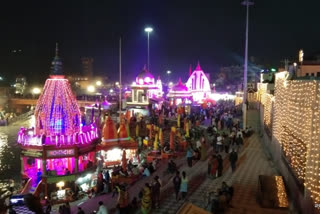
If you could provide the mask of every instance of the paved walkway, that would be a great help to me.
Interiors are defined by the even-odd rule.
[[[228,208],[225,213],[232,214],[257,214],[255,213],[264,214],[277,214],[288,213],[288,210],[270,209],[261,208],[256,199],[258,184],[258,175],[277,175],[276,170],[272,167],[272,163],[268,161],[264,153],[262,145],[260,143],[260,138],[258,135],[258,124],[259,120],[257,111],[252,110],[248,112],[248,124],[254,128],[255,132],[245,143],[244,147],[240,150],[236,172],[232,173],[227,160],[224,161],[224,172],[222,177],[213,180],[205,176],[207,168],[207,161],[193,167],[192,177],[190,183],[189,195],[187,200],[202,208],[209,210],[207,203],[207,197],[208,193],[221,187],[222,181],[226,181],[230,185],[234,186],[235,190],[231,205],[232,208]],[[152,212],[158,214],[173,214],[177,212],[182,205],[183,201],[176,202],[173,195],[166,198],[161,204],[161,208]]]
[[[234,186],[235,190],[231,205],[232,208],[228,208],[225,213],[236,214],[244,214],[267,213],[277,214],[288,213],[288,211],[275,209],[262,209],[256,200],[258,185],[258,176],[262,174],[265,175],[278,175],[272,164],[266,157],[260,142],[259,131],[258,127],[259,121],[258,111],[248,110],[248,124],[255,129],[255,133],[250,138],[246,140],[244,146],[240,149],[236,172],[232,173],[229,167],[229,163],[225,158],[223,176],[213,180],[206,177],[207,169],[207,161],[199,161],[195,163],[192,168],[186,167],[186,158],[182,157],[176,160],[180,172],[185,170],[189,180],[189,190],[187,200],[202,208],[209,210],[207,203],[207,193],[211,191],[215,190],[221,186],[222,181],[226,181],[230,185]],[[150,183],[155,175],[159,175],[163,183],[161,198],[160,208],[153,210],[152,214],[173,214],[177,212],[184,202],[181,200],[177,202],[173,190],[172,179],[173,175],[164,175],[167,166],[165,161],[152,177],[142,179],[129,188],[130,198],[136,197],[146,182]],[[81,202],[72,203],[72,213],[76,213],[76,205],[80,205],[84,209],[86,213],[90,213],[94,210],[97,210],[97,203],[102,199],[109,209],[114,208],[116,204],[116,197],[111,198],[111,194],[96,197],[90,200],[85,199]],[[212,151],[208,148],[208,155]]]

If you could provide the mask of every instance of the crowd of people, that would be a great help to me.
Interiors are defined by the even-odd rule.
[[[192,168],[196,161],[208,161],[208,177],[214,179],[222,176],[225,164],[224,160],[229,161],[232,172],[236,170],[239,150],[244,143],[244,137],[250,136],[253,131],[251,127],[242,128],[239,118],[242,111],[234,107],[233,103],[229,102],[221,102],[209,108],[199,110],[188,115],[184,112],[181,116],[181,127],[184,127],[186,121],[191,124],[190,131],[190,136],[186,136],[183,129],[180,129],[187,142],[187,146],[185,151],[187,167]],[[134,213],[139,208],[143,214],[149,214],[152,209],[156,209],[161,206],[160,201],[161,191],[164,185],[156,170],[159,166],[156,158],[148,164],[145,160],[139,158],[139,163],[133,164],[130,159],[125,165],[125,169],[122,165],[117,165],[110,169],[99,170],[97,177],[97,186],[89,190],[90,198],[102,194],[112,194],[112,197],[117,197],[117,204],[116,209],[120,214],[125,213]],[[172,158],[167,163],[167,171],[172,182],[171,186],[174,190],[176,200],[185,200],[188,195],[188,190],[189,180],[186,171],[179,172],[179,168]],[[223,182],[221,187],[210,193],[210,203],[212,212],[222,209],[230,203],[233,195],[233,187]],[[131,177],[138,176],[140,180],[146,177],[152,177],[145,183],[140,192],[130,197],[128,184],[112,182],[121,177]],[[177,118],[177,109],[163,109],[163,111],[153,112],[150,120],[159,125],[159,118],[160,114],[164,114],[164,129],[172,128],[166,118]],[[97,214],[108,214],[108,208],[104,201],[99,201]],[[60,205],[59,213],[64,214],[70,213],[70,204]],[[171,153],[169,141],[164,143],[162,150],[166,153]],[[213,150],[213,154],[208,156],[207,152],[211,146]],[[83,208],[78,207],[78,214],[84,214]],[[146,148],[139,148],[140,150]]]

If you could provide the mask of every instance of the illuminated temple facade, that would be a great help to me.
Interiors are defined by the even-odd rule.
[[[167,95],[168,99],[169,97],[170,105],[174,105],[185,104],[191,103],[192,99],[192,95],[190,91],[187,86],[186,86],[181,82],[181,78],[179,78],[179,82],[171,88]]]
[[[189,77],[188,81],[187,81],[186,85],[190,92],[191,92],[192,96],[194,102],[202,102],[202,100],[207,98],[211,95],[211,91],[210,82],[207,74],[201,69],[199,61],[198,64],[196,68]]]
[[[147,106],[149,103],[150,99],[157,99],[162,97],[163,96],[162,83],[160,79],[156,80],[155,79],[153,75],[145,68],[138,74],[138,75],[135,82],[131,85],[131,101],[127,102],[127,105],[132,106]]]
[[[98,137],[98,130],[94,124],[90,124],[86,125],[81,122],[80,110],[75,97],[73,94],[68,80],[64,77],[62,69],[62,63],[58,55],[58,47],[56,47],[56,55],[53,60],[50,77],[46,81],[43,91],[38,100],[35,110],[35,127],[27,128],[22,127],[19,131],[17,140],[21,150],[21,172],[23,176],[29,178],[31,186],[35,187],[42,181],[45,187],[45,196],[56,189],[56,182],[72,182],[85,171],[94,165],[95,157],[95,142]],[[51,185],[52,189],[47,187]]]

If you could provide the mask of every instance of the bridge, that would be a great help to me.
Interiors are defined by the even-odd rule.
[[[22,109],[27,107],[30,106],[35,106],[37,103],[37,99],[18,98],[17,98],[10,98],[9,100],[8,98],[8,103],[11,108],[16,109],[17,112],[22,112]],[[96,103],[96,101],[86,100],[77,100],[79,107],[84,107],[88,105],[92,105]]]

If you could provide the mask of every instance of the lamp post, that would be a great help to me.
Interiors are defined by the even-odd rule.
[[[245,54],[244,65],[244,69],[243,88],[243,128],[245,129],[247,125],[247,80],[248,54],[248,38],[249,20],[249,6],[253,5],[254,3],[249,0],[244,0],[242,3],[242,5],[246,6],[246,31],[245,50]]]
[[[150,51],[149,47],[150,47],[149,43],[149,39],[150,35],[149,37],[150,34],[153,30],[154,29],[150,27],[146,27],[145,30],[145,31],[147,34],[147,68],[149,72],[150,53]]]
[[[171,71],[169,70],[166,72],[168,76],[168,84],[170,80],[170,77]]]

